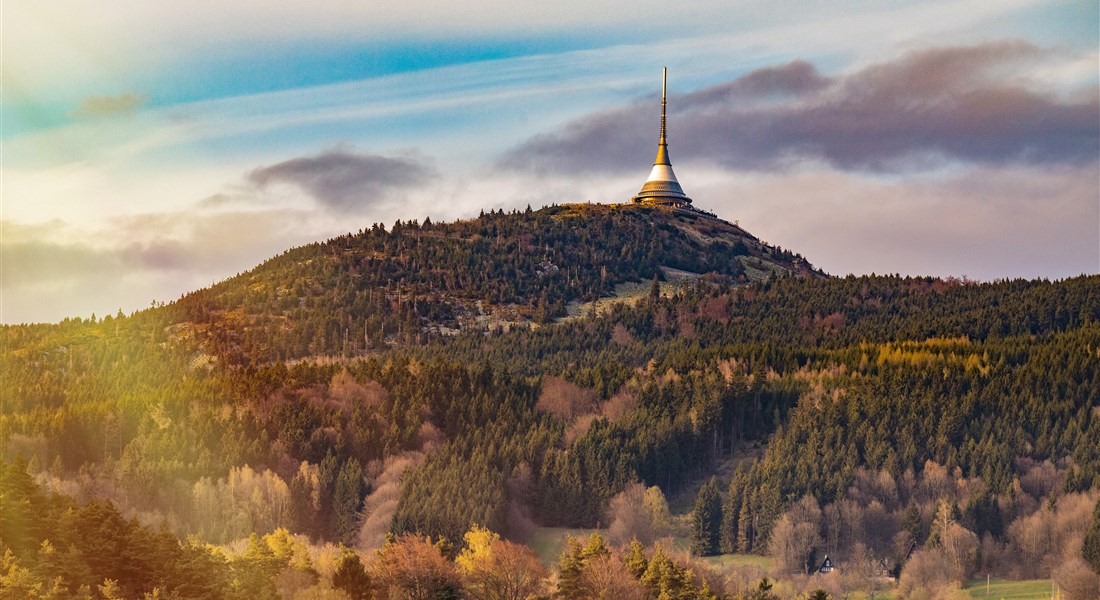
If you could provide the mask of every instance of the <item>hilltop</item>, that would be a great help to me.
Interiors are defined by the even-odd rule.
[[[206,289],[189,294],[167,308],[167,321],[176,340],[197,339],[222,350],[220,358],[238,364],[319,356],[359,356],[382,348],[418,343],[471,330],[545,324],[568,315],[570,307],[622,294],[628,284],[649,284],[654,278],[684,282],[699,278],[726,285],[742,285],[772,277],[823,277],[802,257],[767,244],[735,225],[699,211],[632,205],[571,204],[521,212],[489,212],[471,220],[442,224],[400,220],[387,229],[380,224],[323,242],[292,249],[244,273]]]

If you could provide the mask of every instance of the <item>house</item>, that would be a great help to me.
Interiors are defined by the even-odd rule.
[[[833,562],[827,554],[824,559],[816,571],[816,574],[822,574],[822,575],[830,573],[837,569]]]
[[[893,579],[893,570],[886,559],[883,558],[873,563],[875,577]]]

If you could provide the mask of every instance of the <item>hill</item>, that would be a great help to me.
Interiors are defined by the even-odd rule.
[[[666,495],[688,494],[714,473],[723,476],[702,488],[721,505],[689,538],[714,537],[699,552],[773,553],[776,574],[785,577],[819,552],[851,565],[868,555],[900,561],[913,544],[938,552],[945,534],[965,549],[972,535],[983,551],[951,559],[961,582],[985,561],[999,573],[1037,578],[1080,542],[1100,481],[1100,277],[984,283],[909,277],[825,277],[797,255],[767,245],[734,225],[700,213],[642,208],[571,205],[447,224],[398,223],[288,251],[248,272],[136,315],[0,328],[0,437],[9,474],[0,493],[0,542],[17,563],[47,574],[53,559],[41,541],[51,538],[77,567],[63,577],[72,590],[118,572],[127,595],[152,591],[140,573],[96,567],[96,552],[60,514],[86,515],[98,525],[131,516],[166,531],[158,537],[129,525],[139,539],[194,538],[165,555],[209,559],[200,542],[224,544],[268,533],[285,550],[279,529],[364,550],[383,545],[387,533],[441,536],[457,544],[475,523],[520,541],[536,526],[604,528],[611,542],[685,534],[684,518],[669,514]],[[206,565],[246,591],[248,573]],[[567,316],[567,305],[602,299],[601,308]],[[790,545],[773,542],[797,531],[817,533]],[[626,287],[634,287],[630,302],[607,302]],[[163,584],[185,596],[190,583]],[[1040,545],[1030,532],[1050,530]]]
[[[701,212],[629,205],[566,205],[519,213],[491,212],[473,220],[444,224],[399,221],[387,230],[381,224],[321,243],[296,248],[208,289],[189,294],[170,306],[165,317],[173,326],[173,337],[203,339],[222,359],[238,364],[326,355],[359,356],[381,348],[419,343],[465,330],[548,323],[566,315],[567,305],[615,295],[617,286],[648,281],[669,272],[735,285],[776,275],[821,276],[802,258],[763,243],[739,227]]]

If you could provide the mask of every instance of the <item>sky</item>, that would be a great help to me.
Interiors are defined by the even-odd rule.
[[[772,1],[704,0],[690,4],[636,0],[480,1],[332,2],[81,0],[0,3],[0,323],[47,322],[140,309],[235,275],[289,248],[398,219],[443,221],[474,217],[481,211],[575,202],[624,203],[642,186],[656,152],[662,67],[669,67],[669,151],[680,182],[696,204],[772,243],[795,251],[831,274],[899,273],[976,279],[1061,278],[1100,272],[1100,11],[1094,0]]]

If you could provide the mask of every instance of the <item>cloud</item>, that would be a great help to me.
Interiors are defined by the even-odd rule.
[[[5,234],[0,250],[2,264],[0,323],[57,321],[65,316],[112,313],[119,308],[128,311],[148,306],[151,299],[168,300],[250,268],[288,248],[344,232],[347,224],[320,217],[316,211],[275,208],[259,210],[237,210],[161,212],[111,218],[102,227],[84,231],[59,220],[37,224],[2,221]]]
[[[20,241],[12,243],[6,241],[2,247],[4,268],[3,278],[0,282],[0,288],[6,291],[27,286],[33,286],[69,277],[77,273],[87,276],[97,277],[116,271],[119,265],[117,258],[112,252],[94,248],[82,243],[69,243],[49,241]]]
[[[312,157],[295,158],[269,166],[257,168],[248,174],[247,179],[261,189],[279,183],[294,185],[307,192],[325,207],[343,212],[352,211],[392,199],[395,194],[425,185],[437,176],[435,170],[420,161],[405,157],[394,158],[360,153],[347,149],[337,148]]]
[[[804,60],[757,70],[736,79],[670,100],[670,146],[674,159],[704,160],[732,169],[775,171],[814,161],[849,171],[904,172],[952,161],[990,165],[1029,164],[1086,164],[1100,155],[1100,90],[1093,84],[1086,90],[1053,89],[1048,79],[1027,77],[1038,67],[1057,58],[1055,53],[1018,40],[977,45],[927,49],[841,75],[825,76]],[[507,168],[545,173],[576,172],[614,172],[635,168],[654,152],[656,133],[656,100],[649,100],[589,116],[566,126],[563,133],[536,136],[505,154],[500,163]]]
[[[796,172],[715,173],[695,178],[693,197],[705,199],[704,207],[740,224],[763,239],[804,254],[814,264],[831,273],[898,273],[916,275],[963,276],[984,280],[1021,277],[1065,277],[1100,272],[1100,205],[1097,201],[1100,161],[1085,165],[1033,165],[981,166],[956,172],[898,178],[833,170],[807,169]]]
[[[77,118],[101,118],[119,116],[129,116],[144,105],[148,98],[144,95],[127,92],[116,96],[104,96],[92,95],[84,98],[78,107],[71,114]]]

